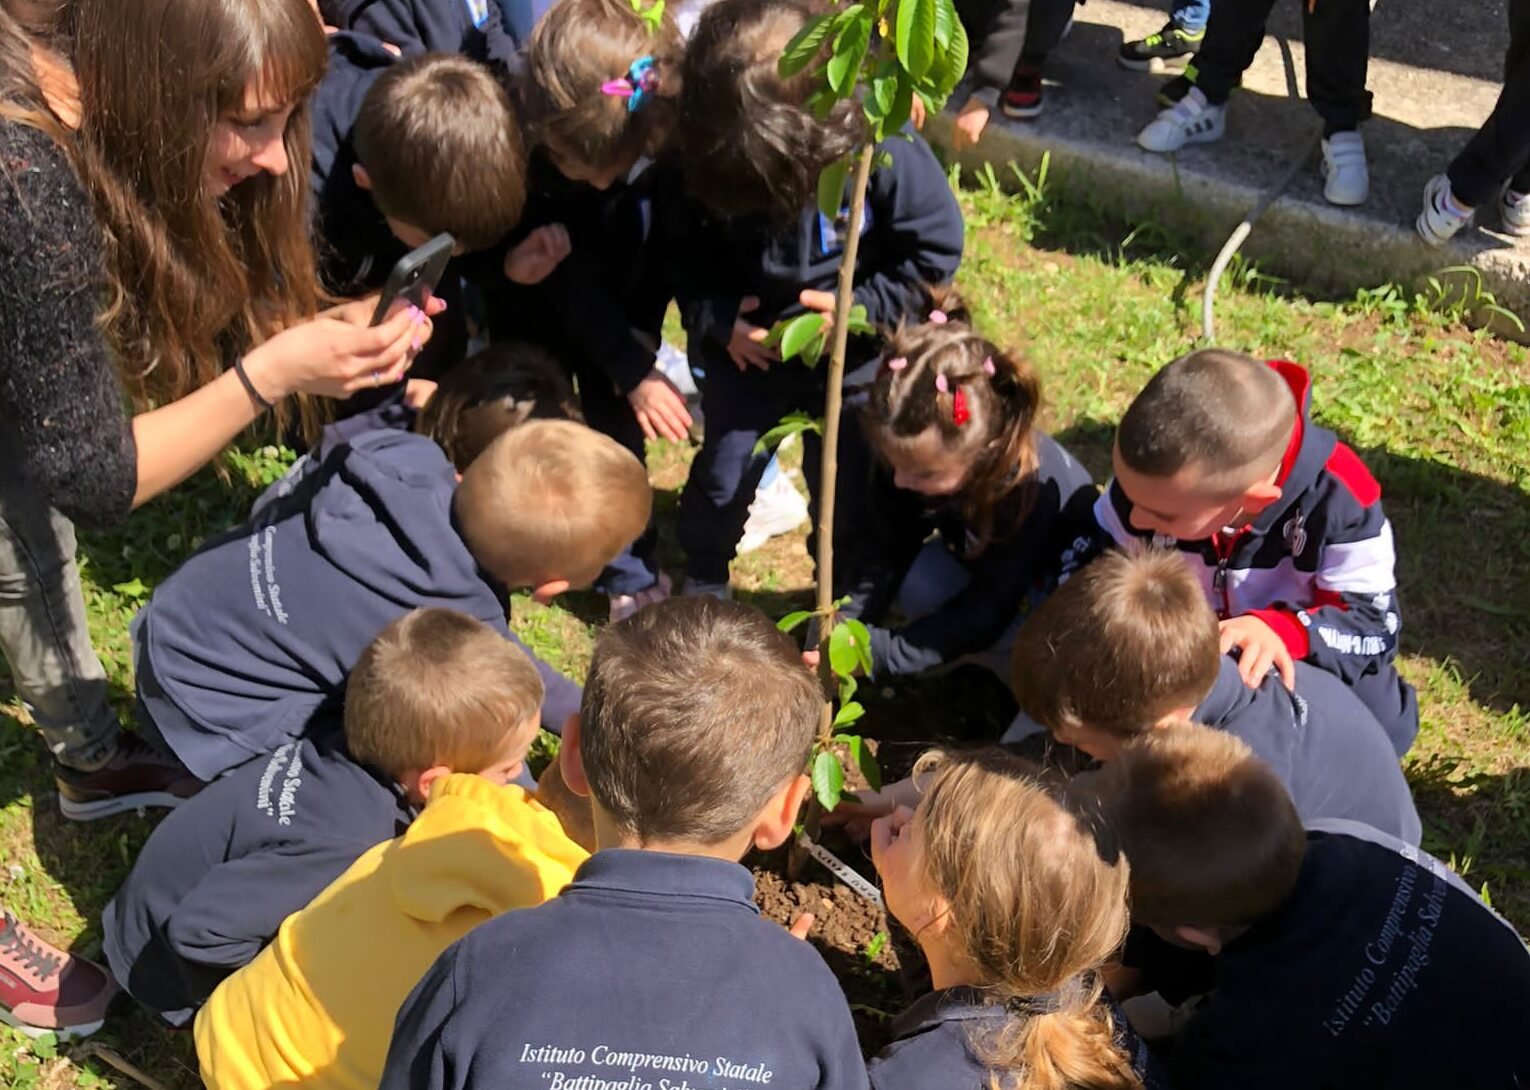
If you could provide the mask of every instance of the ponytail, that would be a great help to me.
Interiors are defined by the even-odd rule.
[[[1129,1058],[1117,1044],[1110,1010],[1103,1002],[1097,968],[1115,953],[1127,931],[1128,864],[1099,815],[1067,804],[1041,781],[1037,767],[998,748],[959,754],[932,753],[920,759],[913,773],[925,790],[915,817],[922,835],[921,863],[931,886],[949,903],[948,934],[952,949],[974,972],[973,984],[1008,1013],[1000,1028],[972,1041],[974,1051],[992,1072],[991,1090],[1142,1090]]]
[[[1054,1009],[1013,1017],[980,1054],[992,1070],[991,1090],[1141,1090],[1142,1082],[1116,1041],[1113,1019],[1108,1008],[1099,1002],[1101,988],[1097,982],[1078,979],[1065,988],[1070,998]]]

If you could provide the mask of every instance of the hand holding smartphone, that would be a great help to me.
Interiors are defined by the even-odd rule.
[[[424,311],[427,299],[437,286],[455,249],[455,240],[450,233],[441,233],[407,254],[396,263],[385,283],[370,325],[379,325],[386,319],[395,302],[402,299]]]

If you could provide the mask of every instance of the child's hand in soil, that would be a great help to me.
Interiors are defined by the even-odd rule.
[[[816,921],[815,915],[810,912],[804,912],[795,919],[788,930],[792,936],[805,941]]]
[[[739,315],[734,324],[731,336],[725,349],[739,370],[744,371],[751,366],[767,371],[771,364],[780,360],[779,351],[762,343],[769,335],[769,330],[745,321],[743,316],[755,312],[759,306],[759,298],[750,295],[741,301]]]
[[[1220,621],[1220,653],[1225,654],[1236,647],[1239,651],[1239,673],[1245,684],[1252,689],[1257,689],[1271,668],[1276,669],[1288,690],[1294,690],[1295,683],[1294,662],[1289,650],[1276,632],[1260,618],[1249,614]]]
[[[824,825],[842,825],[848,835],[857,840],[864,840],[869,834],[872,822],[876,819],[891,814],[901,807],[912,810],[919,802],[920,792],[912,776],[883,787],[880,791],[857,790],[854,799],[844,798],[834,810],[822,816]]]

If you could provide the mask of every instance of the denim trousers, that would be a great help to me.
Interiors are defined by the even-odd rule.
[[[64,764],[89,769],[104,763],[115,750],[119,724],[107,701],[107,677],[90,641],[79,575],[75,560],[76,542],[73,524],[13,476],[0,477],[0,650],[14,680],[15,689],[34,719],[51,753]]]

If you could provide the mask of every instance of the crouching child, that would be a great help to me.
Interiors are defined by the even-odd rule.
[[[218,781],[169,815],[150,836],[126,882],[104,912],[105,953],[114,976],[126,991],[172,1026],[184,1027],[221,981],[259,954],[288,915],[302,908],[368,849],[403,832],[437,780],[458,770],[500,785],[517,776],[537,726],[544,685],[526,655],[478,621],[446,609],[422,609],[407,614],[384,629],[363,653],[349,683],[342,733],[328,731],[290,741]]]
[[[598,852],[581,866],[566,891],[545,905],[492,919],[445,952],[401,1008],[381,1087],[546,1090],[629,1078],[671,1085],[866,1090],[867,1078],[847,1005],[836,979],[813,948],[758,915],[751,874],[737,862],[750,848],[773,849],[790,836],[809,785],[804,773],[822,698],[795,645],[760,612],[738,604],[700,597],[666,600],[604,630],[597,642],[579,721],[566,730],[560,756],[569,787],[591,797]]]

